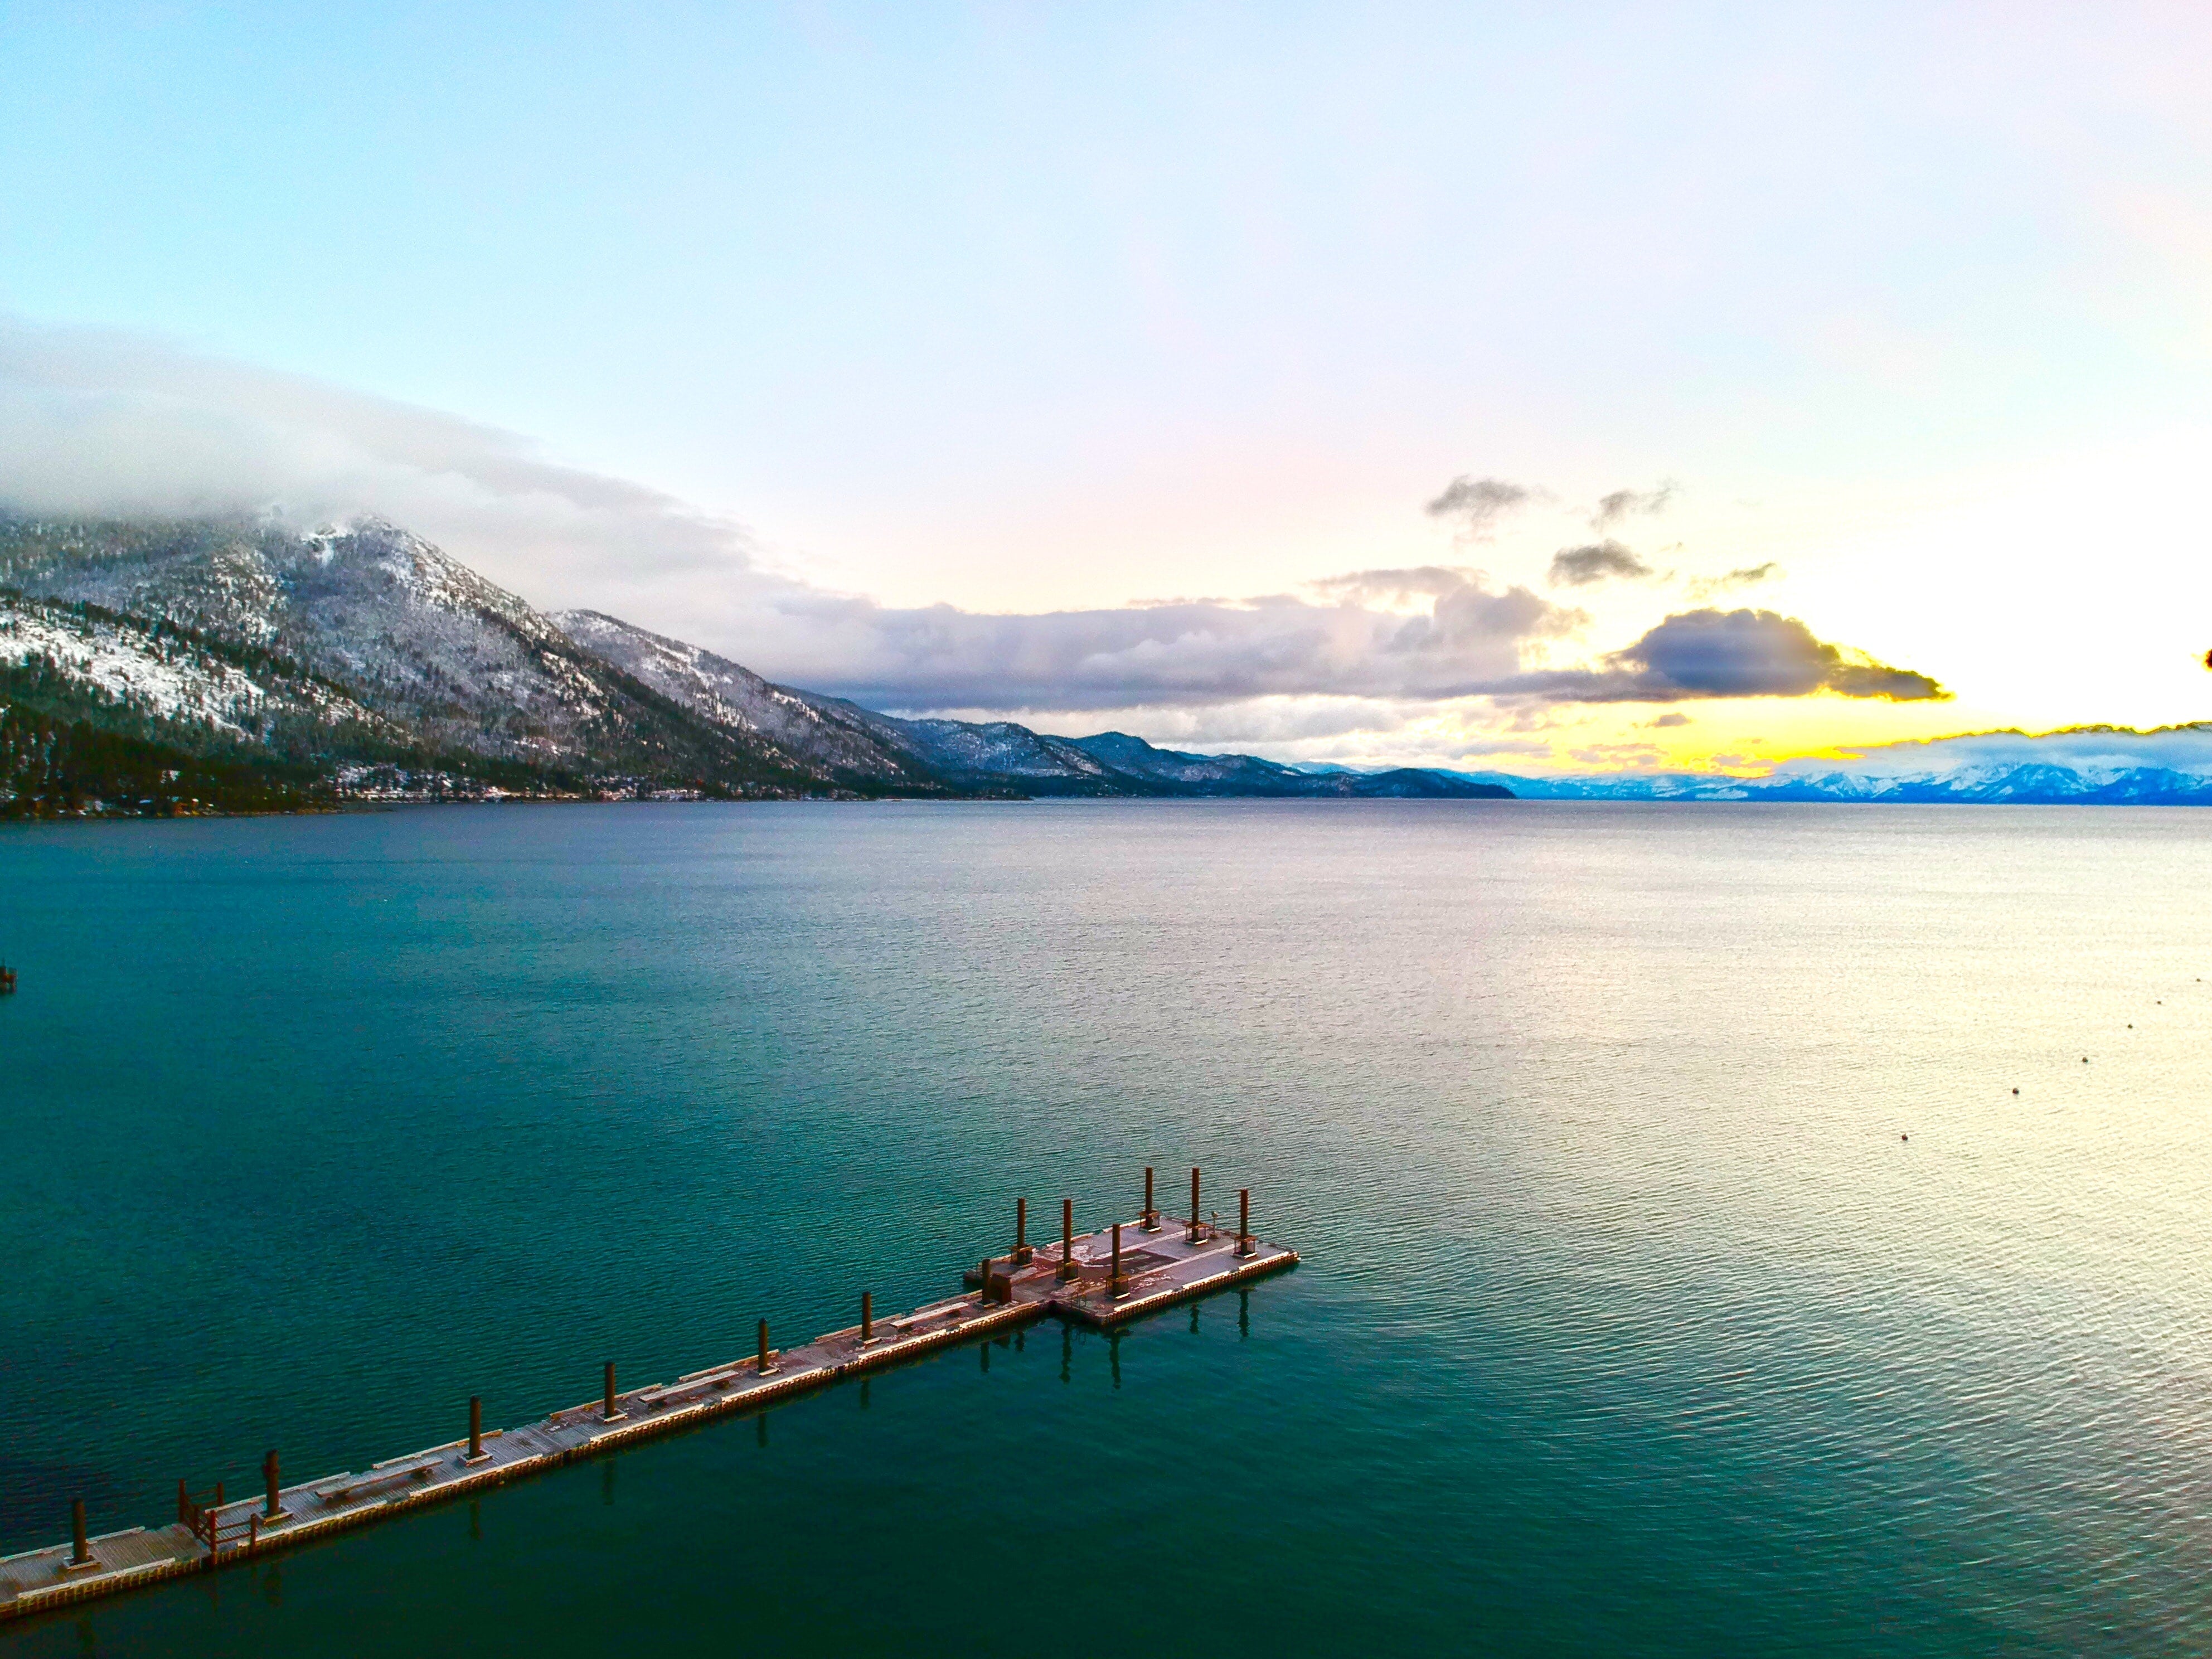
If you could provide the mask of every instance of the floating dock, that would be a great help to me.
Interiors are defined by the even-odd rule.
[[[1091,1233],[1074,1233],[1072,1202],[1063,1202],[1061,1237],[1041,1248],[1028,1243],[1026,1200],[1018,1204],[1015,1249],[966,1270],[975,1291],[878,1321],[864,1293],[861,1323],[792,1349],[773,1350],[763,1321],[755,1353],[660,1383],[621,1392],[611,1362],[604,1367],[601,1396],[516,1429],[483,1431],[478,1401],[471,1400],[467,1437],[350,1472],[283,1486],[276,1452],[264,1459],[262,1495],[226,1502],[222,1486],[198,1498],[180,1481],[175,1522],[88,1535],[82,1502],[74,1506],[72,1541],[0,1559],[0,1622],[191,1573],[217,1569],[696,1425],[713,1418],[757,1409],[950,1346],[1012,1329],[1051,1315],[1105,1328],[1292,1266],[1296,1251],[1261,1241],[1249,1231],[1249,1194],[1240,1194],[1239,1226],[1232,1231],[1199,1219],[1195,1170],[1189,1219],[1167,1219],[1152,1207],[1152,1171],[1146,1170],[1146,1207],[1135,1220]]]

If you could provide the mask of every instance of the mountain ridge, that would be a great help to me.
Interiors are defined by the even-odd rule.
[[[541,611],[409,532],[373,517],[302,532],[266,519],[43,520],[0,514],[0,817],[305,810],[369,800],[561,797],[1012,799],[1042,796],[1305,799],[1500,799],[1673,802],[2212,805],[2212,722],[2141,732],[2094,726],[2039,734],[1999,732],[1881,746],[1848,761],[1790,761],[1763,778],[1674,772],[1543,776],[1441,768],[1364,769],[1164,749],[1127,732],[1064,738],[1011,722],[907,718],[774,681],[714,653],[592,610]]]
[[[1553,776],[1435,768],[1364,769],[1165,749],[1123,731],[1064,738],[1015,723],[900,716],[771,680],[708,650],[588,609],[541,611],[411,533],[374,517],[301,532],[265,520],[47,520],[0,515],[0,816],[300,810],[360,800],[565,797],[1009,799],[1042,796],[1301,799],[1498,799],[1671,802],[2212,805],[2212,722],[2141,732],[2095,726],[2047,733],[1992,732],[1878,747],[1851,761],[1791,761],[1764,777],[1658,772]]]
[[[301,532],[270,520],[60,520],[0,515],[0,817],[295,810],[357,799],[675,796],[733,799],[1419,794],[1503,799],[1505,787],[1422,770],[1346,782],[1247,757],[1202,757],[1162,750],[1123,733],[1069,740],[1008,722],[908,720],[767,680],[739,664],[593,611],[540,611],[412,533],[374,517]]]
[[[714,717],[741,721],[806,753],[813,744],[845,755],[852,764],[865,752],[915,780],[935,780],[967,793],[1003,793],[1010,787],[1036,794],[1354,798],[1415,794],[1463,799],[1506,799],[1504,787],[1423,770],[1338,779],[1245,755],[1198,755],[1162,749],[1129,733],[1107,732],[1074,739],[1042,733],[1012,721],[969,722],[938,718],[908,719],[870,710],[848,701],[774,683],[714,653],[592,611],[552,613],[579,641],[666,695]]]

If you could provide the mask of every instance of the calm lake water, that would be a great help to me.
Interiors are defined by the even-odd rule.
[[[236,1571],[0,1631],[0,1654],[731,1654],[2193,1653],[2212,1647],[2212,813],[2172,811],[1385,802],[442,808],[336,818],[0,829],[0,951],[23,975],[0,1013],[0,1552],[54,1540],[82,1494],[99,1530],[169,1518],[177,1478],[250,1491],[267,1446],[301,1480],[456,1437],[473,1392],[497,1425],[593,1396],[604,1358],[641,1383],[747,1352],[757,1316],[792,1340],[949,1292],[962,1265],[1008,1242],[1015,1196],[1092,1225],[1134,1214],[1148,1161],[1174,1190],[1198,1163],[1224,1209],[1249,1185],[1256,1228],[1304,1253],[1295,1273],[1107,1337],[1031,1331]]]

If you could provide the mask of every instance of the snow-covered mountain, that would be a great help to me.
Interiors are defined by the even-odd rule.
[[[1012,722],[971,723],[946,720],[904,720],[872,711],[845,700],[772,684],[744,667],[714,653],[592,611],[556,612],[556,618],[580,643],[706,720],[762,733],[816,766],[884,788],[921,788],[998,794],[1017,788],[1049,793],[1146,793],[1140,780],[1122,778],[1066,740],[1040,735]]]
[[[2212,722],[2146,732],[2096,726],[2051,733],[1992,732],[1873,748],[1848,761],[1794,761],[1759,779],[1664,773],[1542,777],[1421,769],[1370,770],[1164,750],[1125,732],[1063,738],[1014,723],[902,718],[771,681],[710,652],[590,611],[543,613],[404,530],[374,519],[304,532],[270,521],[59,522],[0,517],[0,814],[120,799],[122,811],[299,805],[343,796],[524,792],[788,796],[819,794],[1471,797],[1681,801],[2212,805]]]
[[[1193,753],[1161,749],[1127,733],[1109,732],[1069,741],[1076,747],[1126,773],[1152,780],[1182,793],[1206,796],[1322,799],[1510,799],[1511,791],[1501,785],[1428,769],[1401,768],[1362,771],[1343,768],[1297,768],[1249,756]]]
[[[1876,751],[1858,763],[1795,762],[1759,779],[1680,774],[1620,775],[1543,778],[1484,773],[1458,775],[1504,783],[1523,799],[1925,804],[2212,805],[2212,722],[2142,732],[2092,727],[2045,734],[1982,733]]]
[[[187,771],[206,789],[245,765],[251,803],[356,793],[378,798],[465,795],[494,787],[532,793],[943,795],[1501,793],[1428,772],[1342,783],[1249,757],[1181,755],[1119,733],[1071,741],[1012,723],[902,719],[766,680],[736,662],[592,611],[544,614],[408,532],[374,519],[304,532],[270,521],[62,522],[0,518],[0,811],[81,810],[88,799],[131,810],[198,810],[222,804],[170,788]],[[73,755],[100,770],[97,789],[71,774]]]
[[[18,630],[9,656],[64,665],[39,635],[55,605],[90,605],[142,634],[180,629],[235,658],[256,657],[280,677],[322,687],[364,713],[383,743],[362,747],[360,731],[288,733],[287,752],[307,760],[369,755],[506,764],[550,780],[629,774],[728,793],[791,793],[834,783],[754,732],[696,720],[578,643],[553,621],[415,536],[377,520],[304,533],[264,522],[58,523],[0,520],[0,582]],[[252,695],[235,684],[172,678],[162,713],[192,727],[234,728],[228,708]]]
[[[398,741],[402,732],[338,686],[265,649],[231,645],[197,628],[124,616],[94,605],[17,598],[0,607],[0,665],[46,677],[88,706],[108,708],[152,726],[197,727],[218,738],[273,744],[324,733]]]
[[[1160,749],[1135,736],[1114,732],[1073,739],[1043,734],[1016,723],[904,719],[868,710],[848,701],[773,684],[734,662],[596,612],[576,611],[555,614],[574,639],[703,718],[762,732],[796,756],[884,787],[933,781],[971,793],[1019,792],[1063,795],[1364,796],[1421,795],[1474,798],[1503,796],[1504,789],[1425,771],[1324,775],[1244,755],[1201,755]]]
[[[930,762],[900,734],[904,725],[842,701],[774,684],[745,667],[703,649],[588,610],[554,612],[554,618],[578,644],[712,724],[759,735],[824,775],[888,787],[939,790],[945,787]]]

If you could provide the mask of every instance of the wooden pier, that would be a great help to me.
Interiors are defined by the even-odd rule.
[[[1199,1219],[1195,1170],[1189,1218],[1166,1218],[1152,1207],[1152,1170],[1146,1170],[1146,1209],[1133,1221],[1079,1236],[1064,1202],[1060,1237],[1041,1247],[1028,1243],[1025,1202],[1018,1206],[1015,1248],[966,1270],[975,1291],[881,1320],[863,1295],[861,1323],[778,1352],[763,1321],[755,1352],[665,1382],[621,1392],[611,1363],[605,1366],[600,1396],[516,1429],[483,1431],[477,1401],[471,1400],[468,1437],[371,1467],[283,1486],[275,1451],[264,1459],[264,1491],[253,1498],[226,1500],[222,1489],[196,1498],[179,1482],[175,1522],[88,1535],[82,1504],[75,1506],[71,1541],[0,1559],[0,1622],[192,1572],[209,1571],[695,1425],[710,1419],[757,1409],[950,1346],[1026,1325],[1049,1315],[1105,1328],[1287,1267],[1299,1260],[1293,1249],[1262,1242],[1249,1232],[1249,1200],[1241,1194],[1239,1226],[1232,1231]]]

